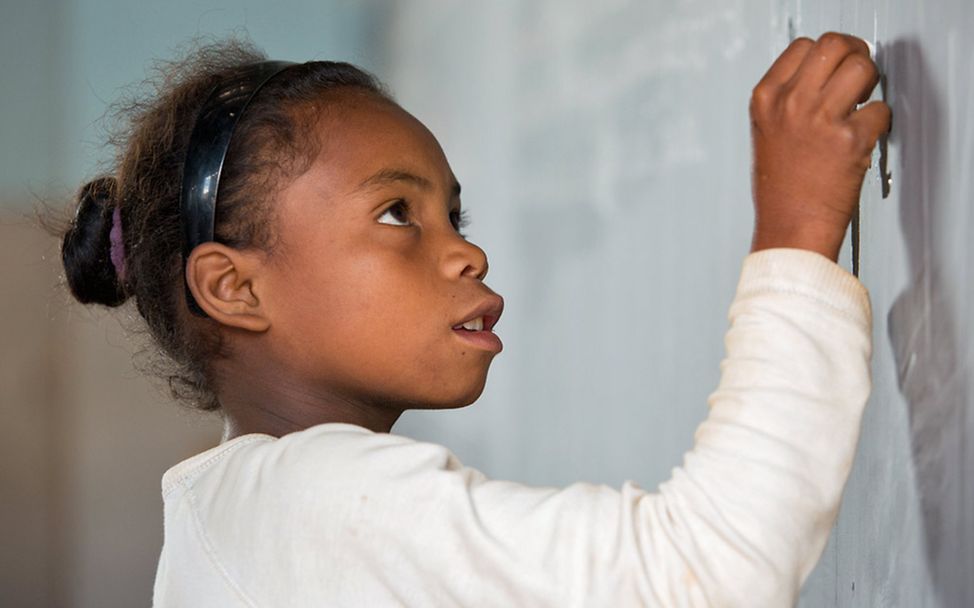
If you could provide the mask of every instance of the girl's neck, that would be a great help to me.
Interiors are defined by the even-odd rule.
[[[358,425],[376,432],[389,433],[403,410],[363,402],[316,387],[310,387],[277,374],[254,370],[250,373],[242,373],[239,368],[232,373],[219,374],[218,390],[224,421],[223,442],[250,433],[260,433],[278,437],[323,423],[340,422]]]
[[[259,433],[277,437],[329,422],[340,422],[357,425],[379,433],[388,433],[402,412],[396,412],[394,416],[383,416],[357,410],[342,414],[322,411],[303,415],[305,411],[288,410],[289,417],[284,416],[277,411],[268,408],[242,407],[237,403],[227,405],[220,397],[223,409],[224,427],[222,442],[247,434]]]

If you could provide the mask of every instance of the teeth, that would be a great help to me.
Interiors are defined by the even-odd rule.
[[[483,317],[478,317],[461,325],[465,329],[475,331],[483,331]]]

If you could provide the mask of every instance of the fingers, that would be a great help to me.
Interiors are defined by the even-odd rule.
[[[863,103],[869,99],[873,90],[880,80],[880,75],[878,69],[872,60],[858,53],[852,53],[847,55],[824,87],[822,103],[825,110],[831,117],[844,118],[850,114],[858,103]]]
[[[859,54],[871,63],[869,47],[863,40],[857,37],[834,32],[827,32],[821,36],[807,52],[793,77],[792,81],[795,87],[807,93],[819,92],[824,87],[838,68],[850,54]]]
[[[848,121],[856,130],[868,151],[871,151],[879,137],[890,130],[892,114],[890,107],[883,101],[874,101],[853,112]]]
[[[760,81],[758,86],[764,85],[765,88],[783,85],[791,79],[809,51],[816,43],[807,37],[801,37],[795,39],[778,58]]]

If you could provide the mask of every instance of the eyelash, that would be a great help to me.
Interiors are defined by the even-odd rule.
[[[469,213],[467,209],[461,209],[459,213],[451,212],[451,223],[455,214],[456,220],[455,229],[462,238],[466,239],[467,235],[462,230],[470,224]],[[411,211],[410,203],[404,199],[397,199],[395,203],[386,209],[382,215],[398,207],[403,209],[407,217]]]

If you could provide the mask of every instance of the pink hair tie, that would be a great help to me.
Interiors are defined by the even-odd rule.
[[[120,283],[124,282],[126,274],[125,256],[125,252],[122,234],[122,227],[120,207],[116,205],[113,212],[112,226],[110,232],[110,258]]]

